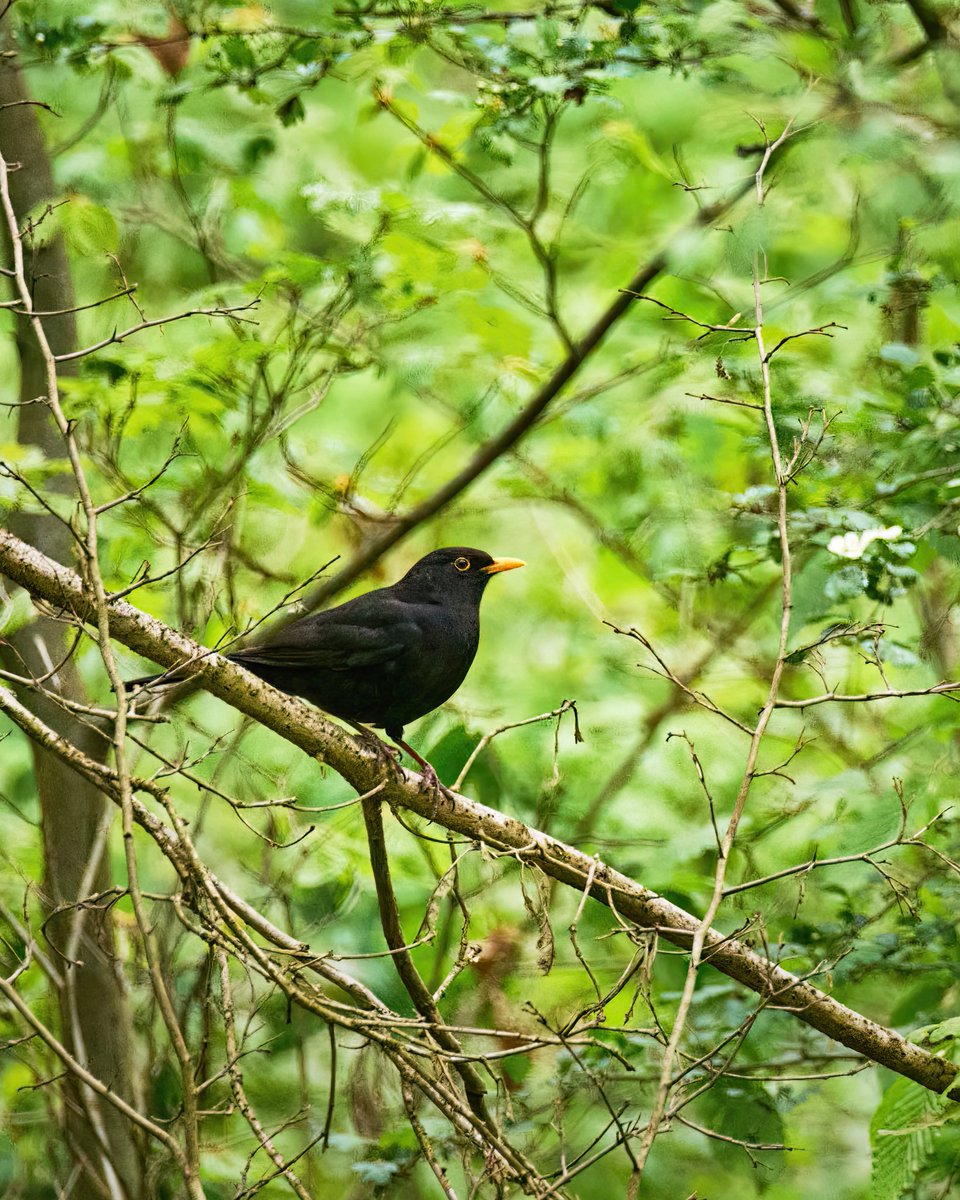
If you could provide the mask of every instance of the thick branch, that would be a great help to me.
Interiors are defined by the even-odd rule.
[[[436,814],[436,793],[419,777],[396,766],[381,793],[383,799],[437,821],[446,828],[537,865],[551,877],[593,897],[620,914],[678,946],[689,949],[699,924],[698,919],[607,865],[504,814],[461,797],[444,800]],[[326,761],[361,793],[371,790],[384,768],[382,759],[317,711],[298,700],[278,692],[238,666],[209,651],[122,600],[111,602],[111,633],[119,642],[169,668],[192,659],[187,671],[198,676],[208,690],[311,755]],[[851,1010],[809,983],[787,972],[737,940],[711,929],[705,939],[702,960],[765,998],[768,1008],[784,1008],[798,1019],[870,1059],[940,1094],[950,1088],[959,1072],[957,1066],[931,1054],[892,1031]],[[6,531],[0,529],[0,571],[47,603],[91,621],[94,614],[79,577]]]

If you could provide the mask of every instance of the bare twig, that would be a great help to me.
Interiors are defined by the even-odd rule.
[[[164,326],[177,321],[200,316],[228,318],[235,321],[244,321],[255,323],[250,319],[239,315],[259,306],[260,298],[256,298],[242,305],[191,309],[165,317],[143,321],[122,331],[114,331],[110,336],[80,350],[54,356],[54,362],[59,363],[70,362],[97,352],[110,345],[118,343],[147,329]]]

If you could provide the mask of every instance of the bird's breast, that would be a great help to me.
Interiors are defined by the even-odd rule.
[[[397,714],[403,716],[404,721],[412,721],[438,707],[451,697],[461,685],[476,655],[479,639],[479,622],[473,614],[452,614],[442,609],[419,622],[423,635],[418,647],[400,660],[390,664]]]

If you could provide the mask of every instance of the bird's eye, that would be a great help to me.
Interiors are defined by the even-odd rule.
[[[465,557],[460,557],[454,561],[454,565],[459,572],[464,572],[470,569],[471,564],[469,559]]]

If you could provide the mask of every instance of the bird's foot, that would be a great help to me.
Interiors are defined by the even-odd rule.
[[[359,723],[350,722],[364,743],[383,763],[386,768],[395,767],[403,757],[400,749],[385,742],[371,729]]]
[[[433,793],[434,801],[430,816],[430,821],[436,821],[440,805],[442,799],[453,799],[452,791],[443,785],[432,765],[427,761],[422,767],[421,776],[424,782],[425,788]]]
[[[440,790],[443,788],[435,769],[428,761],[422,765],[421,776],[427,787],[431,789]]]
[[[425,790],[433,793],[434,801],[430,818],[431,822],[436,819],[441,800],[445,798],[452,800],[454,794],[442,784],[433,765],[424,758],[399,737],[393,738],[401,748],[415,760],[421,769],[421,776]]]

